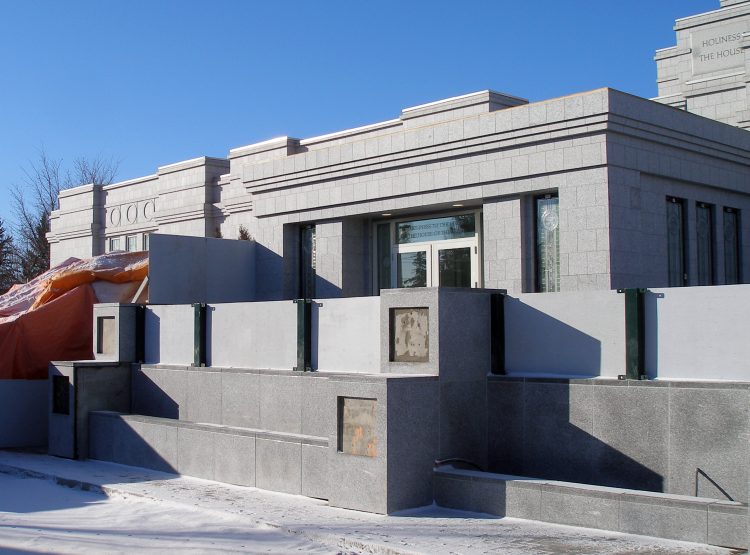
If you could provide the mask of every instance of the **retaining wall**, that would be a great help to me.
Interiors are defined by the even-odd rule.
[[[617,488],[590,486],[573,483],[534,479],[525,477],[444,468],[435,471],[435,500],[438,505],[463,510],[478,511],[503,517],[507,516],[555,523],[739,548],[748,547],[747,528],[748,508],[745,504],[706,498],[659,494]]]
[[[750,455],[750,383],[686,381],[644,381],[603,379],[585,380],[564,380],[492,377],[488,381],[487,391],[489,446],[489,470],[499,473],[669,493],[681,495],[726,498],[722,489],[735,501],[748,502],[748,462]]]
[[[48,427],[48,380],[0,380],[0,448],[33,447],[43,446],[47,444]]]

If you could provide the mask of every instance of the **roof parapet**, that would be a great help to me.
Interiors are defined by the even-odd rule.
[[[521,105],[528,104],[529,100],[510,95],[489,90],[486,90],[450,98],[403,109],[401,113],[401,119],[404,120],[422,117],[450,111],[481,106],[486,105],[488,112]]]

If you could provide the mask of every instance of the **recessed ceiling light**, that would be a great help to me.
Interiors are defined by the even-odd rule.
[[[451,205],[454,207],[461,207],[464,205],[461,203],[456,203]]]
[[[390,216],[393,214],[391,213],[382,213],[381,216]]]

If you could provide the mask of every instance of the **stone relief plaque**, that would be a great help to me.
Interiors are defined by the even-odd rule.
[[[425,307],[419,308],[391,308],[390,343],[390,361],[395,362],[429,362],[429,309]]]
[[[693,31],[691,35],[691,47],[692,53],[693,75],[699,75],[717,71],[744,68],[744,53],[741,47],[742,34],[750,29],[747,22],[723,25],[712,28]]]
[[[377,457],[377,446],[378,442],[376,426],[376,417],[377,399],[338,397],[338,451],[343,453],[360,456]]]

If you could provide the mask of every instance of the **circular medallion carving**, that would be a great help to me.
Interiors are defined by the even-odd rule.
[[[119,226],[121,221],[121,211],[119,207],[118,207],[111,209],[109,219],[110,223],[114,226]]]
[[[155,209],[155,204],[153,200],[151,200],[146,202],[143,206],[142,212],[144,219],[148,221],[152,220],[154,215]]]
[[[132,224],[136,222],[138,213],[137,205],[133,204],[127,207],[126,214],[126,219],[128,223]]]
[[[557,212],[553,210],[544,209],[542,215],[542,222],[544,229],[548,231],[552,231],[556,230],[559,224],[559,218]]]

